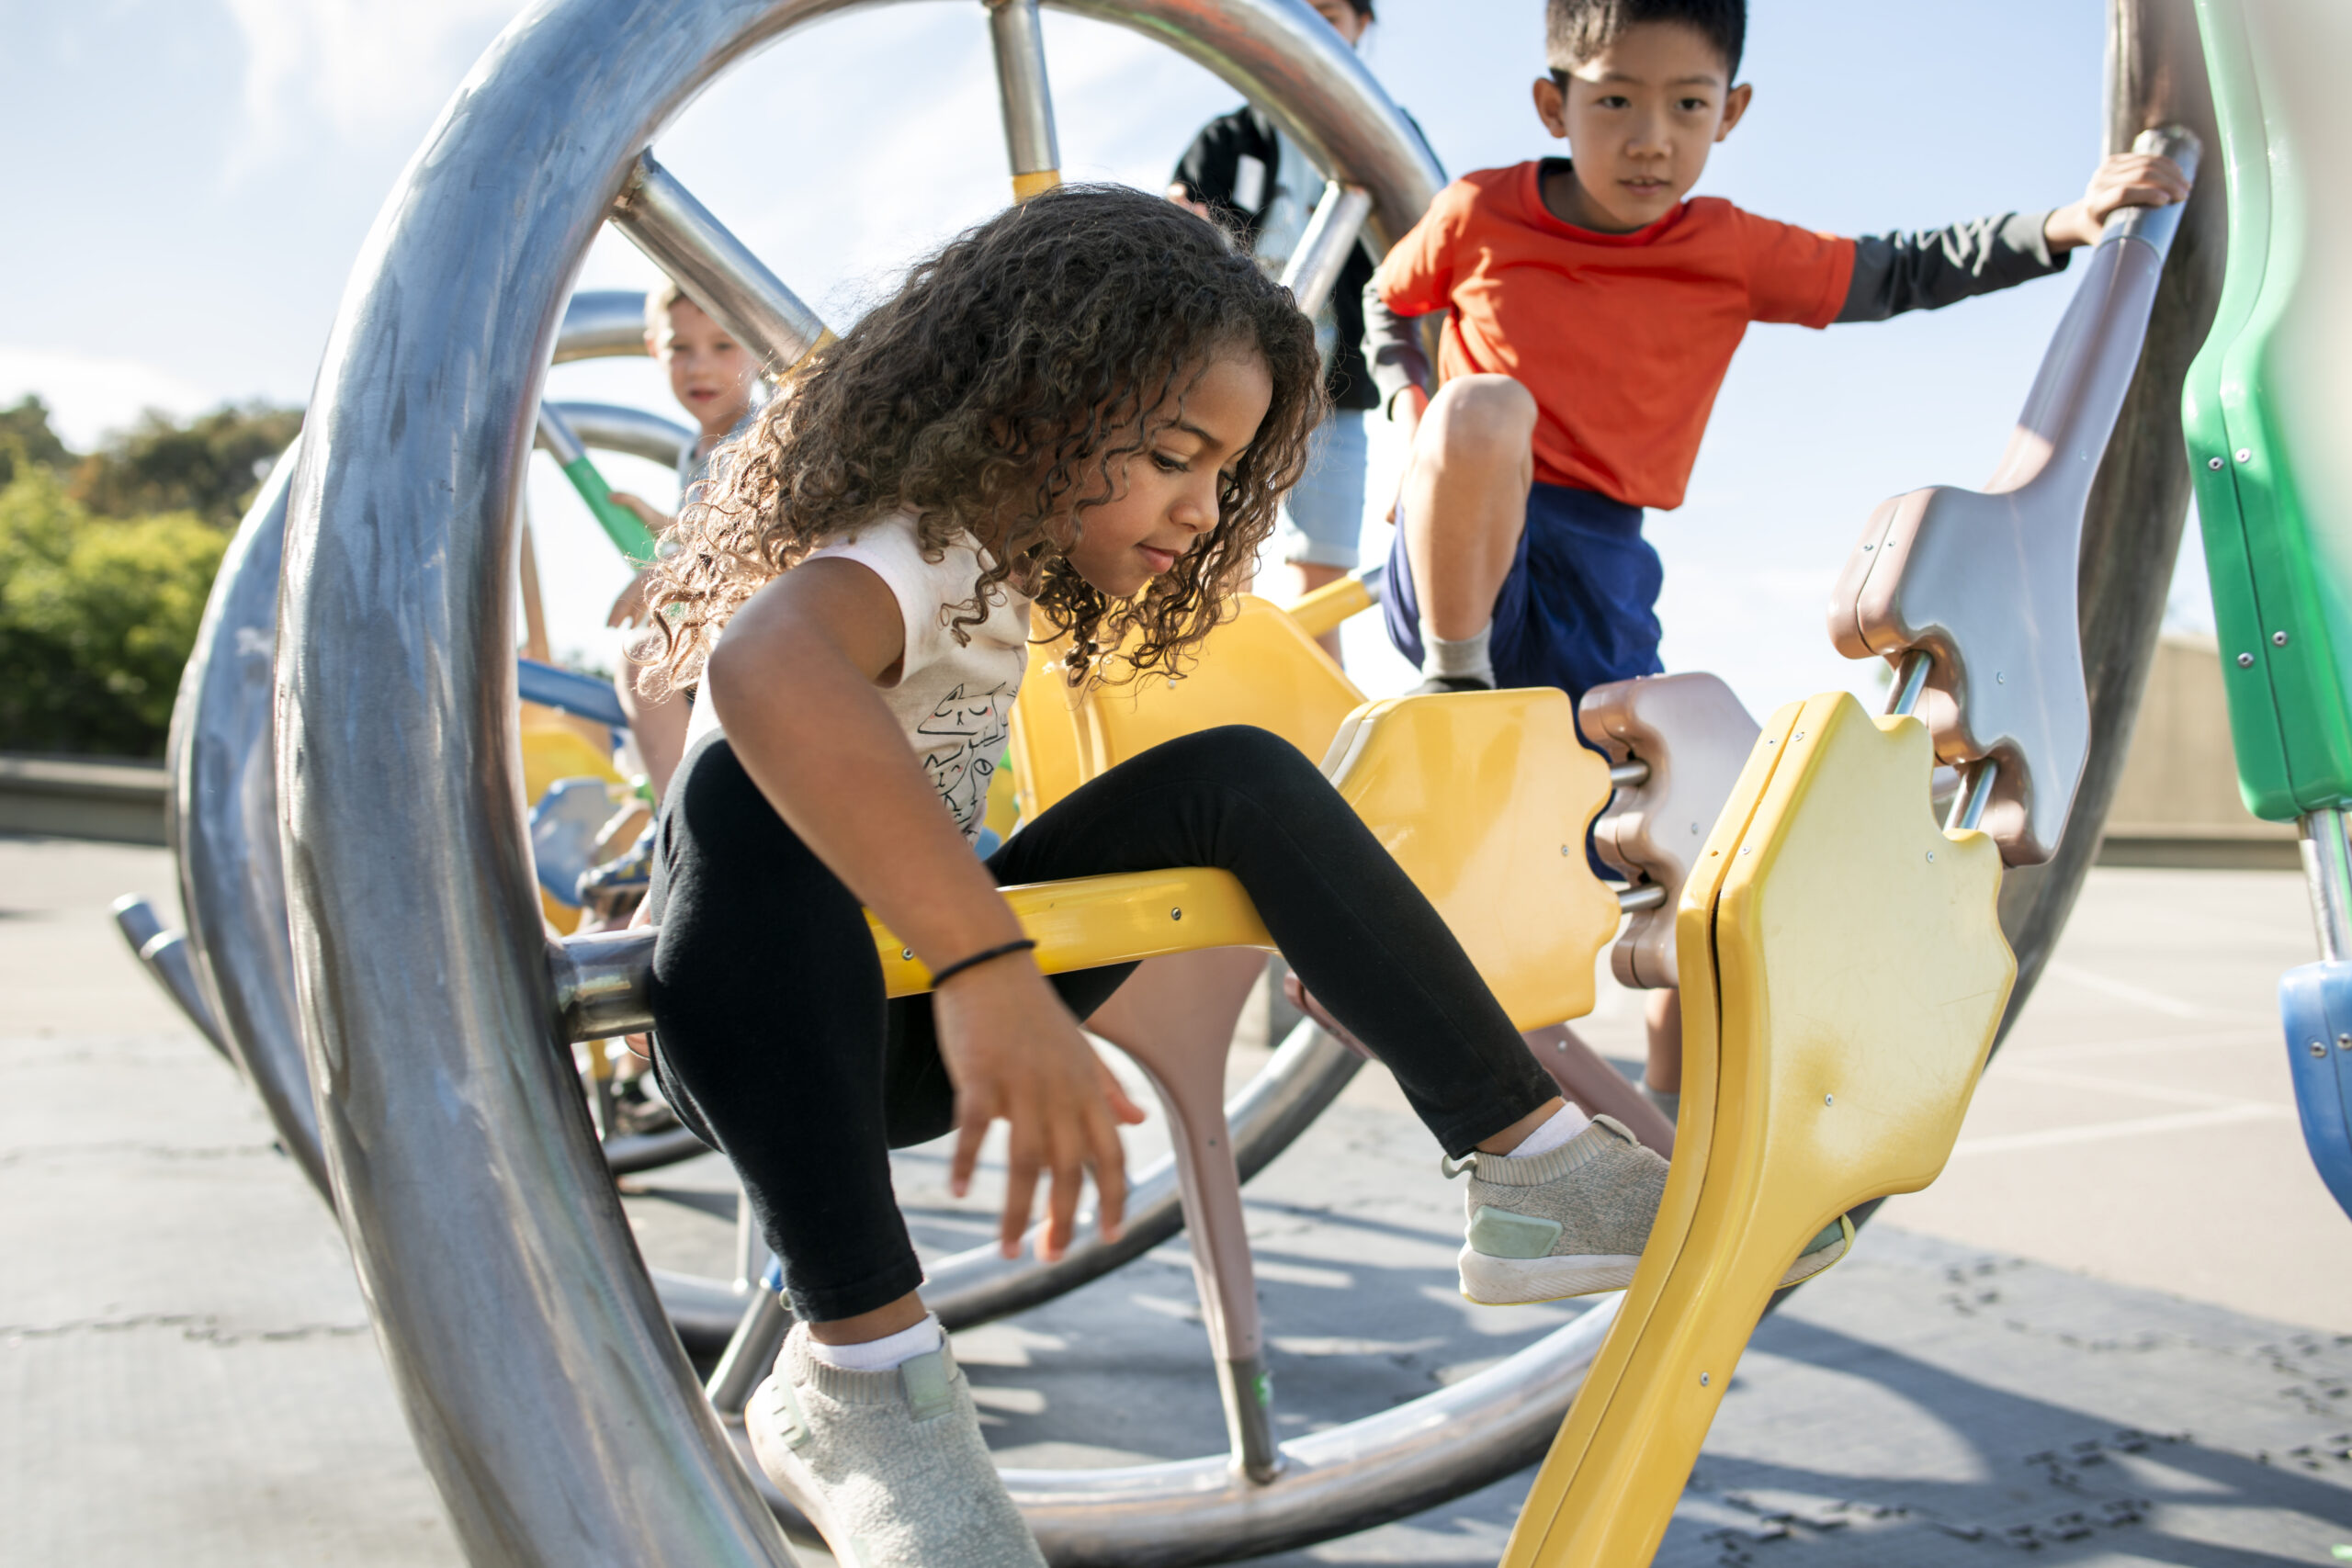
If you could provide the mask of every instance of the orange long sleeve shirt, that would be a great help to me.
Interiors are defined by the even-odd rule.
[[[1794,322],[1821,329],[1838,317],[1854,275],[1856,242],[1760,218],[1717,197],[1692,198],[1645,229],[1622,236],[1579,229],[1553,217],[1540,198],[1541,163],[1474,172],[1452,183],[1382,264],[1373,286],[1393,311],[1409,317],[1451,309],[1440,343],[1440,371],[1446,377],[1483,371],[1510,376],[1532,392],[1541,412],[1532,443],[1536,477],[1651,509],[1680,504],[1720,385],[1750,321]]]

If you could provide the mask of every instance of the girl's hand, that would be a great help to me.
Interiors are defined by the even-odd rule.
[[[1125,1190],[1123,1148],[1116,1125],[1145,1120],[1084,1038],[1070,1013],[1025,954],[1012,954],[961,973],[934,993],[933,1005],[941,1053],[956,1089],[957,1140],[951,1167],[951,1190],[959,1197],[966,1193],[989,1123],[1001,1117],[1009,1123],[1007,1187],[999,1241],[1004,1257],[1017,1257],[1041,1174],[1051,1176],[1046,1227],[1037,1251],[1046,1262],[1059,1259],[1073,1238],[1085,1170],[1091,1168],[1100,1197],[1100,1228],[1105,1240],[1115,1238],[1123,1217]]]
[[[2178,166],[2166,157],[2143,153],[2119,153],[2105,158],[2095,172],[2082,199],[2052,212],[2045,223],[2044,237],[2054,252],[2097,243],[2108,217],[2129,207],[2158,207],[2188,199],[2190,184]]]

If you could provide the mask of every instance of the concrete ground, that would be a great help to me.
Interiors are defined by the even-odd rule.
[[[2054,964],[1982,1089],[1957,1157],[1936,1188],[1890,1203],[1850,1258],[1763,1325],[1737,1374],[1658,1562],[1668,1564],[1959,1564],[2020,1549],[2059,1563],[2288,1564],[2352,1557],[2352,1231],[2304,1161],[2270,1008],[2275,976],[2312,951],[2300,884],[2290,874],[2096,872]],[[331,1217],[280,1156],[250,1097],[146,980],[105,919],[115,894],[170,888],[161,852],[0,838],[0,1561],[17,1563],[444,1564],[458,1552],[388,1386]],[[1250,1190],[1283,1429],[1350,1419],[1468,1373],[1566,1318],[1567,1308],[1471,1308],[1452,1289],[1460,1201],[1385,1077],[1373,1071]],[[958,1337],[998,1449],[1028,1464],[1086,1464],[1213,1451],[1223,1437],[1182,1242],[1034,1314]],[[1270,1562],[1467,1564],[1495,1562],[1529,1480],[1524,1473],[1411,1519]],[[717,1272],[731,1246],[725,1173],[708,1158],[639,1179],[628,1204],[653,1260]],[[968,1245],[985,1214],[944,1197],[937,1150],[903,1156],[902,1198],[928,1246]],[[1627,1057],[1638,1033],[1634,998],[1607,988],[1590,1034]]]

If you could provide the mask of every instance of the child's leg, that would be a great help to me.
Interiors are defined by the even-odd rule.
[[[1682,1071],[1682,1029],[1679,989],[1652,991],[1645,1006],[1648,1049],[1643,1089],[1647,1099],[1671,1120],[1678,1116]]]
[[[711,738],[682,767],[659,828],[650,914],[660,926],[652,987],[657,1065],[665,1094],[684,1120],[733,1162],[766,1240],[785,1266],[786,1295],[822,1342],[850,1342],[893,1333],[922,1315],[913,1293],[922,1273],[892,1190],[888,1150],[940,1136],[954,1127],[954,1089],[939,1055],[928,996],[888,1002],[869,927],[859,901],[778,818],[721,737]],[[1052,977],[1054,986],[1081,1019],[1102,1005],[1131,965]]]
[[[627,717],[640,758],[644,761],[657,804],[666,796],[669,784],[683,757],[691,715],[690,705],[684,695],[673,692],[658,698],[646,696],[637,691],[635,677],[639,667],[624,655],[621,671],[615,682],[616,696]]]
[[[1012,838],[991,859],[991,871],[1003,884],[1192,865],[1222,867],[1238,877],[1291,965],[1322,1005],[1392,1068],[1413,1107],[1450,1155],[1460,1157],[1555,1102],[1555,1089],[1442,920],[1329,782],[1295,747],[1265,731],[1231,726],[1159,746],[1084,784]]]
[[[1532,441],[1537,415],[1535,400],[1519,382],[1499,375],[1475,375],[1455,378],[1443,388],[1420,420],[1400,499],[1399,524],[1419,610],[1425,671],[1436,676],[1471,673],[1448,668],[1462,658],[1461,650],[1438,644],[1476,644],[1491,624],[1496,599],[1515,558],[1533,475]]]

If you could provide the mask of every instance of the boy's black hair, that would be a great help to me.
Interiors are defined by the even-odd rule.
[[[1719,51],[1724,62],[1727,85],[1735,79],[1743,51],[1747,12],[1746,0],[1548,0],[1546,10],[1546,50],[1548,64],[1555,74],[1568,73],[1612,43],[1631,27],[1652,23],[1676,23],[1696,29]]]

